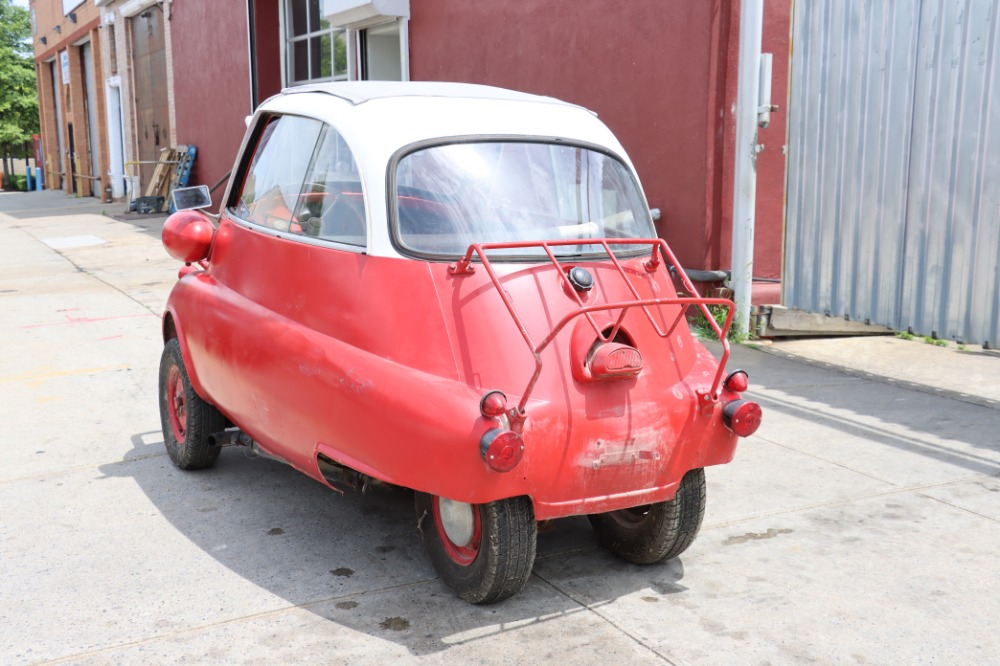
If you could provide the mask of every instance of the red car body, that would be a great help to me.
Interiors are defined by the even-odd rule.
[[[287,209],[288,231],[278,232],[240,217],[238,194],[257,162],[266,115],[298,95],[362,105],[366,100],[405,96],[396,88],[336,87],[286,95],[257,112],[236,167],[225,207],[215,221],[193,210],[176,213],[165,226],[164,243],[172,254],[189,262],[170,296],[164,317],[164,339],[177,341],[192,391],[265,451],[328,486],[330,464],[462,506],[478,507],[509,498],[528,498],[534,520],[619,511],[673,500],[686,473],[733,459],[739,431],[749,435],[759,421],[759,408],[741,398],[746,381],[725,381],[724,366],[690,333],[685,316],[713,305],[732,309],[729,300],[700,298],[664,242],[654,238],[513,239],[472,243],[460,254],[428,257],[408,250],[397,227],[389,252],[377,252],[377,225],[399,226],[411,208],[421,215],[445,204],[391,190],[393,161],[389,161],[388,191],[365,181],[366,157],[356,155],[365,187],[307,194],[353,208],[368,228],[367,249],[357,252],[298,236],[309,217]],[[495,433],[510,433],[512,469],[499,472],[485,452]],[[167,378],[165,429],[191,414]],[[530,252],[530,260],[505,261],[519,251]],[[617,144],[607,153],[628,166]],[[492,408],[483,405],[490,391],[500,391]],[[725,334],[731,315],[718,330],[728,356]],[[477,540],[485,526],[474,511]],[[462,87],[458,97],[473,96],[476,87]],[[174,438],[183,444],[185,430],[174,428]],[[572,243],[578,255],[558,254]],[[569,278],[592,281],[584,290]]]

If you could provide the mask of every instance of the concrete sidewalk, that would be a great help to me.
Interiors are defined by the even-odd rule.
[[[793,358],[738,345],[729,366],[748,369],[754,398],[765,408],[761,431],[741,444],[733,463],[708,469],[708,510],[700,537],[682,557],[658,567],[627,565],[598,547],[586,517],[558,521],[540,535],[537,563],[524,593],[498,606],[474,607],[460,601],[434,576],[415,527],[411,495],[401,489],[337,495],[287,467],[228,448],[215,468],[194,474],[176,470],[164,453],[157,406],[160,313],[180,266],[163,252],[153,227],[107,218],[58,193],[18,194],[0,194],[0,513],[0,664],[454,663],[521,664],[557,661],[576,664],[999,663],[994,617],[1000,616],[996,556],[1000,545],[1000,410],[963,396],[942,380],[954,374],[987,388],[996,359],[989,355],[961,355],[918,342],[875,338],[818,350],[772,345]],[[889,375],[905,367],[918,391]],[[966,395],[991,401],[990,394],[978,389]]]

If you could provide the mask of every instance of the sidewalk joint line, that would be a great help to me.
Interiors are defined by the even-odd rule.
[[[68,255],[58,249],[47,245],[39,238],[27,230],[23,230],[25,234],[61,257],[79,272],[93,279],[110,288],[135,303],[148,312],[158,317],[162,317],[162,313],[156,311],[122,289],[73,261]]]
[[[575,598],[570,594],[536,572],[531,573],[536,577],[552,589],[573,603],[578,605],[581,609],[588,611],[605,623],[609,625],[641,647],[672,666],[679,666],[676,662],[644,642],[638,637],[634,635],[617,624],[614,620],[599,612],[599,607],[610,602],[600,602],[593,604],[586,603]]]
[[[759,513],[722,522],[703,525],[701,532],[721,529],[756,520],[791,514],[798,512],[850,504],[863,501],[900,494],[911,494],[923,495],[922,491],[966,483],[985,478],[997,478],[993,475],[976,474],[943,482],[891,488],[886,490],[830,500],[791,508]]]
[[[110,645],[90,651],[77,653],[39,662],[33,662],[35,666],[49,666],[147,644],[193,634],[250,620],[283,614],[298,609],[309,610],[315,606],[333,602],[342,599],[354,599],[404,588],[418,586],[437,579],[436,577],[349,594],[340,594],[299,604],[288,604],[281,607],[188,628],[170,633],[161,634],[134,641]],[[313,613],[324,621],[337,623],[333,620],[317,613]]]

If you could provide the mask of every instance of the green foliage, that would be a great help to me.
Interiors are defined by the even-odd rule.
[[[694,334],[699,338],[703,340],[717,340],[718,338],[710,323],[708,322],[700,308],[692,308],[691,312],[695,313],[693,319],[689,319],[689,323]],[[713,318],[721,329],[725,322],[727,316],[728,308],[717,305],[711,305],[707,307]],[[734,326],[730,328],[727,336],[730,341],[737,342],[743,342],[749,338],[749,335],[739,335]]]
[[[895,333],[896,337],[905,340],[914,340],[916,336],[906,331],[899,331]]]
[[[944,347],[948,346],[948,341],[940,339],[936,339],[930,336],[923,336],[923,341],[927,344]]]
[[[30,22],[28,9],[11,4],[13,0],[0,0],[0,146],[8,151],[13,148],[20,150],[31,139],[31,135],[39,131],[38,101],[33,59],[30,42]]]

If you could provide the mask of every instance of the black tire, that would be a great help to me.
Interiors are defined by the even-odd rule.
[[[172,339],[165,345],[161,358],[159,372],[159,400],[161,423],[166,450],[175,465],[184,470],[204,469],[213,466],[222,448],[209,443],[208,436],[226,429],[226,419],[215,407],[201,399],[192,387],[184,363],[178,339]]]
[[[473,524],[471,536],[462,546],[457,544],[447,535],[441,516],[441,502],[450,502],[418,491],[416,495],[416,507],[419,530],[433,566],[442,580],[464,600],[476,604],[486,604],[505,600],[521,590],[530,576],[535,558],[537,538],[537,525],[530,500],[525,497],[512,498],[479,505],[450,503],[461,511],[469,511]]]
[[[674,499],[654,504],[588,516],[602,545],[625,560],[638,564],[654,564],[676,557],[685,551],[695,539],[703,520],[706,501],[706,488],[704,470],[700,468],[689,471],[683,478]]]

